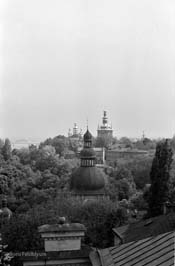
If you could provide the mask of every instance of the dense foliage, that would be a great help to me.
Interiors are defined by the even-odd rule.
[[[33,146],[19,150],[15,150],[11,151],[10,143],[6,141],[2,146],[0,156],[0,197],[6,195],[8,199],[8,207],[12,210],[13,215],[9,223],[5,223],[3,229],[4,235],[4,239],[9,246],[9,250],[24,250],[37,249],[42,247],[42,243],[37,231],[38,226],[45,223],[57,223],[59,215],[67,217],[68,221],[78,220],[87,226],[86,243],[101,247],[104,247],[111,244],[112,238],[112,227],[116,224],[122,224],[127,220],[126,211],[121,209],[117,204],[110,201],[106,202],[99,202],[83,204],[70,197],[69,188],[70,177],[73,169],[79,165],[79,161],[77,158],[71,159],[65,159],[60,153],[56,147],[51,145],[47,142],[40,145],[39,148]],[[4,149],[9,151],[4,154]],[[7,149],[3,146],[9,147]],[[92,221],[92,214],[94,218]],[[118,185],[118,190],[120,190]]]
[[[61,197],[57,197],[56,199],[48,202],[44,205],[37,205],[29,210],[25,213],[19,214],[14,214],[9,223],[4,226],[3,235],[4,239],[8,245],[9,249],[13,251],[35,250],[39,250],[43,247],[43,243],[41,239],[37,230],[37,227],[42,224],[53,224],[58,222],[60,216],[65,216],[69,222],[78,222],[82,223],[86,226],[87,230],[86,234],[85,243],[90,244],[97,247],[105,247],[113,244],[112,232],[112,228],[117,224],[119,225],[125,223],[127,219],[126,211],[120,208],[108,201],[87,202],[85,205],[72,198]]]
[[[173,159],[172,157],[173,155],[172,149],[168,140],[166,140],[157,144],[155,156],[153,160],[152,166],[150,174],[151,182],[151,186],[150,188],[148,201],[149,203],[149,212],[151,216],[155,216],[163,213],[163,204],[164,204],[169,200],[170,192],[169,188],[170,186],[170,174],[171,166]]]
[[[87,202],[85,205],[70,196],[69,189],[70,178],[73,169],[79,166],[79,160],[75,155],[73,159],[66,159],[67,152],[71,151],[76,152],[78,147],[83,144],[73,140],[69,141],[65,136],[58,136],[52,139],[48,139],[37,147],[32,144],[29,148],[17,149],[12,150],[9,139],[4,141],[0,140],[0,197],[7,196],[9,208],[13,211],[13,215],[10,221],[4,225],[3,232],[3,236],[9,246],[9,250],[20,250],[41,249],[43,244],[37,231],[38,226],[45,223],[57,223],[59,216],[65,216],[68,221],[78,221],[86,225],[87,229],[85,243],[100,247],[106,247],[112,244],[112,227],[121,225],[127,222],[129,211],[138,210],[147,210],[148,206],[146,200],[150,195],[147,188],[149,183],[154,181],[153,173],[158,171],[153,169],[155,166],[155,158],[153,163],[150,180],[150,173],[152,161],[152,156],[144,156],[137,158],[122,158],[117,161],[114,167],[106,167],[104,170],[107,177],[108,183],[106,187],[106,191],[110,197],[110,200],[93,202]],[[132,145],[138,145],[138,143],[134,144],[126,138],[121,139],[130,149]],[[171,178],[171,195],[175,195],[174,184],[175,186],[175,178]],[[175,177],[175,163],[171,171],[171,177]],[[154,142],[147,141],[145,145],[149,145],[153,146]],[[168,163],[165,173],[169,172],[170,168]],[[156,156],[161,153],[156,150]],[[117,144],[116,138],[114,143]]]

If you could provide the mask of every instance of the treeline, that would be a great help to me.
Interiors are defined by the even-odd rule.
[[[4,143],[1,140],[0,157],[0,195],[2,196],[7,195],[9,206],[13,212],[22,212],[28,210],[34,205],[41,203],[56,197],[58,193],[69,191],[69,182],[71,173],[74,168],[78,166],[79,162],[76,158],[72,160],[66,160],[57,153],[55,147],[51,145],[45,145],[43,144],[38,148],[32,144],[29,148],[25,148],[18,150],[16,149],[12,150],[10,142],[7,138]]]
[[[14,213],[11,219],[4,225],[3,230],[3,238],[8,245],[8,250],[18,251],[41,250],[43,247],[43,243],[37,230],[37,226],[44,224],[53,224],[58,222],[60,216],[64,216],[68,222],[79,222],[85,225],[87,229],[86,236],[84,244],[92,245],[92,246],[101,248],[109,246],[113,244],[112,228],[117,224],[122,226],[127,220],[127,214],[125,209],[115,204],[108,200],[99,200],[95,202],[88,202],[84,204],[74,198],[66,198],[61,196],[57,196],[54,200],[50,200],[44,204],[36,205],[26,212],[18,214]]]

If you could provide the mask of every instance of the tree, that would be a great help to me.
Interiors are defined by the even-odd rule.
[[[0,172],[0,194],[6,195],[9,191],[8,180],[8,179],[7,175],[1,174]]]
[[[130,196],[134,194],[136,189],[132,174],[130,170],[124,166],[120,166],[114,170],[113,171],[110,175],[108,179],[109,181],[106,187],[107,192],[110,196],[111,200],[115,201],[116,200],[122,201],[120,200],[124,199],[128,199],[127,200],[131,197]]]
[[[173,151],[175,151],[175,134],[171,140],[171,144]]]
[[[0,151],[1,151],[4,145],[4,142],[1,138],[0,140]]]
[[[134,177],[134,181],[136,185],[137,189],[139,189],[143,190],[144,186],[149,183],[150,183],[150,173],[153,157],[151,156],[144,156],[140,158],[137,158],[133,159],[133,161],[129,163],[127,167],[129,168],[132,173],[133,177]]]
[[[87,230],[85,239],[85,243],[90,244],[91,244],[95,247],[99,248],[103,248],[108,247],[113,245],[113,238],[112,229],[117,225],[119,226],[124,225],[128,218],[124,208],[122,208],[116,207],[116,203],[111,203],[111,201],[106,201],[100,200],[98,201],[92,201],[87,202],[79,208],[78,213],[77,211],[76,217],[86,226]]]
[[[95,141],[95,147],[103,147],[108,149],[111,145],[112,143],[112,138],[109,136],[100,136],[102,137],[97,137]]]
[[[7,139],[9,138],[5,139],[5,142],[3,147],[2,148],[2,154],[5,160],[7,161],[7,160],[11,159],[12,153],[11,148],[11,144],[9,139]]]
[[[63,136],[60,135],[58,136],[54,138],[53,138],[51,146],[52,145],[55,149],[57,154],[61,155],[59,156],[64,156],[65,153],[68,148],[69,144],[68,138],[67,138]]]
[[[30,164],[31,161],[29,148],[20,148],[22,149],[17,150],[19,149],[15,149],[12,151],[12,155],[14,156],[18,156],[20,160],[21,163],[25,165],[28,164]]]
[[[144,139],[137,140],[135,144],[135,148],[136,148],[140,150],[146,150],[155,149],[156,147],[156,141],[154,140],[152,140],[148,138],[144,138]]]
[[[119,142],[124,145],[125,145],[125,148],[132,148],[133,146],[133,144],[131,140],[127,137],[123,137],[119,139],[121,140]]]
[[[169,198],[170,173],[173,153],[169,142],[168,140],[165,140],[157,144],[155,156],[153,160],[151,171],[150,173],[151,185],[149,193],[148,203],[149,207],[149,214],[150,216],[154,216],[159,215],[163,213],[163,205]]]
[[[85,225],[87,229],[86,233],[85,242],[87,245],[91,244],[96,247],[101,248],[113,245],[112,228],[118,225],[123,225],[127,220],[127,215],[124,209],[109,201],[100,200],[94,201],[88,201],[83,203],[77,199],[63,195],[59,195],[56,199],[41,203],[34,206],[26,211],[27,206],[23,204],[22,208],[15,212],[9,222],[3,225],[3,239],[8,245],[10,251],[18,251],[41,250],[43,247],[43,243],[38,232],[37,227],[44,224],[53,224],[58,223],[59,217],[62,216],[66,217],[67,222],[79,222]]]
[[[24,251],[40,249],[43,246],[42,241],[38,232],[37,228],[40,224],[39,225],[39,220],[35,217],[24,214],[16,215],[14,214],[7,224],[5,224],[2,231],[3,233],[3,238],[8,245],[8,249],[11,251]]]

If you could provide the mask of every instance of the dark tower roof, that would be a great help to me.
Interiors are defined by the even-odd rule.
[[[104,175],[102,171],[96,167],[96,158],[95,153],[92,146],[92,136],[88,129],[84,135],[84,147],[82,151],[80,153],[81,162],[81,166],[73,172],[71,179],[71,190],[72,190],[78,193],[93,193],[93,195],[96,191],[97,193],[103,189],[105,185],[105,180]]]
[[[86,134],[85,132],[83,139],[84,139],[84,142],[88,141],[92,141],[92,135],[87,128]]]
[[[71,180],[71,190],[74,190],[75,192],[84,193],[98,193],[98,191],[102,191],[105,185],[105,181],[104,176],[101,170],[96,167],[83,167],[81,166],[73,172]]]
[[[96,156],[94,151],[92,147],[92,136],[88,129],[87,130],[83,137],[84,141],[84,147],[82,151],[80,152],[80,156],[81,160],[86,159],[94,159],[94,162],[96,157]]]

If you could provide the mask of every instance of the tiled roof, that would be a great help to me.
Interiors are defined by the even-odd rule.
[[[170,213],[168,214],[155,217],[126,225],[121,227],[115,228],[113,230],[115,234],[119,236],[123,240],[122,243],[127,243],[129,242],[138,240],[153,236],[157,236],[157,235],[172,231],[175,231],[175,213]]]
[[[175,265],[175,234],[173,231],[168,233],[159,235],[155,237],[152,237],[137,241],[124,244],[118,247],[113,247],[99,251],[100,259],[102,266],[171,266]]]
[[[38,229],[40,233],[51,232],[61,232],[78,231],[84,231],[86,230],[84,225],[83,225],[79,223],[74,223],[68,224],[70,223],[67,223],[63,224],[54,224],[52,225],[46,224],[38,227]]]

